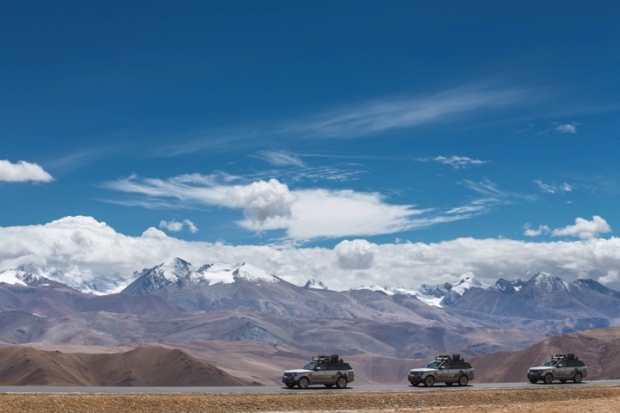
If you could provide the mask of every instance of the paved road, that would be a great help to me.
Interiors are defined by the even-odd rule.
[[[353,382],[350,387],[342,390],[334,389],[327,389],[322,386],[312,387],[306,390],[292,389],[276,386],[232,387],[85,387],[24,386],[0,386],[0,393],[108,393],[115,394],[148,393],[160,394],[167,393],[280,393],[301,392],[308,393],[320,391],[337,392],[355,392],[426,391],[439,390],[443,391],[487,389],[527,388],[585,386],[620,386],[620,380],[602,380],[600,381],[585,381],[579,384],[571,383],[546,385],[542,384],[532,384],[528,382],[510,383],[473,383],[466,387],[437,385],[429,388],[401,384],[391,385],[365,385],[355,386]]]

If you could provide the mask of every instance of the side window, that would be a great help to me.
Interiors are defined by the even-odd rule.
[[[465,362],[463,362],[463,364],[462,368],[466,369],[470,369],[473,367],[469,364],[471,363]]]
[[[567,367],[577,367],[577,361],[573,360],[568,360],[567,363]]]
[[[449,361],[445,361],[443,364],[444,368],[446,369],[450,369],[452,368],[451,364],[453,364]]]

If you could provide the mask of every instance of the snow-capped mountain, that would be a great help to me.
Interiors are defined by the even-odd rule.
[[[177,258],[147,269],[134,273],[135,280],[122,291],[124,292],[139,295],[151,294],[172,284],[176,284],[181,288],[199,284],[207,284],[211,285],[219,283],[228,284],[233,283],[238,280],[247,280],[245,281],[276,283],[282,281],[278,277],[271,275],[260,269],[248,263],[234,264],[215,263],[203,265],[194,270],[192,264],[180,258]]]
[[[465,273],[455,283],[447,283],[435,285],[429,285],[423,284],[419,289],[409,289],[398,287],[382,287],[377,285],[361,286],[359,290],[368,290],[380,292],[389,295],[403,295],[416,298],[426,304],[436,307],[442,307],[442,301],[448,297],[460,297],[468,290],[473,287],[485,289],[490,287],[479,281],[470,273]]]
[[[65,285],[49,279],[43,276],[26,270],[26,267],[19,267],[16,269],[8,269],[0,272],[0,283],[4,283],[34,287],[65,287]]]

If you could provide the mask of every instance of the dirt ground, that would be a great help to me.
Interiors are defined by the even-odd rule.
[[[121,412],[201,413],[250,412],[292,412],[299,413],[314,412],[329,413],[428,412],[438,413],[457,412],[461,413],[496,412],[514,413],[531,412],[560,413],[577,411],[584,412],[620,412],[620,387],[591,387],[583,385],[562,387],[521,389],[443,391],[439,389],[432,391],[375,392],[357,393],[342,391],[318,391],[282,393],[240,394],[30,394],[0,393],[0,413],[44,412],[49,413],[98,413]]]

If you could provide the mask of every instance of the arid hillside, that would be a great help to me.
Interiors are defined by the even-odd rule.
[[[491,353],[471,360],[472,364],[476,369],[476,382],[518,382],[526,380],[526,374],[529,367],[539,365],[553,355],[558,354],[573,353],[585,362],[588,369],[588,376],[586,380],[611,379],[620,379],[620,326],[611,328],[590,330],[554,336],[538,343],[523,351],[503,352]]]
[[[61,386],[65,385],[104,386],[231,386],[256,384],[235,377],[208,363],[193,357],[181,350],[156,347],[140,348],[122,353],[99,354],[67,353],[39,350],[28,347],[16,347],[0,349],[0,385],[52,385]]]

